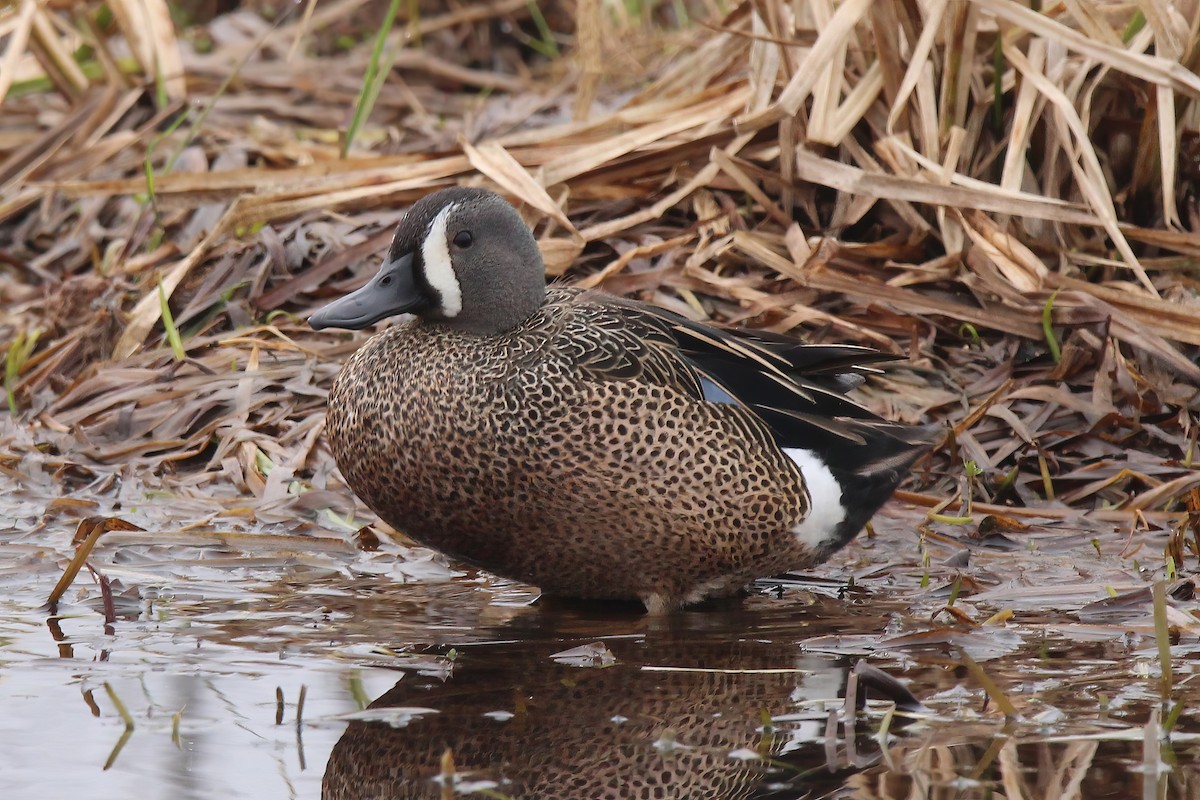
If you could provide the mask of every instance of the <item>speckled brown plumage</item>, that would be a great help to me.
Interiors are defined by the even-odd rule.
[[[752,641],[676,647],[654,636],[649,647],[627,642],[611,643],[619,662],[608,668],[572,668],[548,659],[544,650],[521,657],[520,649],[533,649],[525,642],[494,652],[467,650],[449,680],[410,675],[370,705],[385,720],[388,707],[436,709],[399,728],[380,722],[352,722],[331,753],[323,781],[322,800],[439,798],[442,755],[449,749],[463,781],[498,781],[496,791],[507,797],[548,800],[736,800],[767,794],[764,785],[824,766],[824,747],[806,740],[825,722],[781,722],[772,732],[762,729],[763,715],[796,714],[814,701],[836,701],[846,679],[845,665],[820,656],[784,655],[781,647]],[[747,750],[792,766],[770,774],[770,762],[746,758]],[[643,670],[637,658],[644,651],[650,664],[674,666],[670,671]],[[485,715],[499,711],[516,715],[501,721]]]
[[[920,451],[895,427],[843,397],[859,365],[887,358],[867,349],[841,346],[807,346],[768,333],[721,331],[654,307],[576,288],[544,289],[534,240],[510,205],[482,190],[447,190],[424,199],[410,211],[379,274],[370,285],[313,316],[313,326],[361,327],[399,310],[423,317],[393,326],[366,343],[344,366],[329,396],[328,433],[337,462],[352,489],[385,521],[423,543],[487,570],[537,585],[546,593],[578,597],[641,599],[650,610],[662,611],[708,597],[732,594],[754,578],[817,564],[855,535]]]
[[[673,354],[674,343],[599,294],[557,288],[536,315],[507,334],[489,337],[462,333],[434,323],[396,325],[364,345],[345,366],[330,393],[328,431],[337,463],[354,491],[385,521],[416,539],[464,561],[536,585],[548,593],[590,598],[663,598],[669,604],[734,591],[755,578],[817,563],[829,553],[809,551],[788,530],[806,516],[810,502],[800,469],[782,453],[761,421],[740,405],[705,402],[694,376]]]

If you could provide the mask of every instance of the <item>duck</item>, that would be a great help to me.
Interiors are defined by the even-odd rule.
[[[814,567],[851,541],[890,496],[930,443],[919,428],[881,418],[846,394],[894,356],[853,344],[808,344],[775,332],[710,325],[652,304],[570,285],[546,284],[544,264],[532,232],[513,205],[487,188],[451,187],[426,195],[412,205],[399,224],[379,271],[363,286],[323,307],[308,318],[312,328],[361,330],[393,316],[409,315],[365,341],[343,365],[328,394],[326,428],[330,450],[349,488],[384,522],[424,545],[492,574],[538,587],[544,597],[639,601],[650,614],[662,614],[709,600],[735,596],[757,579]]]

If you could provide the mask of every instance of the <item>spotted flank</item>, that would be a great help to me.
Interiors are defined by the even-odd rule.
[[[389,282],[376,281],[314,315],[314,327],[359,327],[390,312],[415,314],[370,339],[346,362],[329,395],[328,437],[339,467],[350,487],[388,524],[458,560],[540,587],[550,595],[641,600],[654,614],[737,592],[757,578],[818,565],[852,538],[887,499],[926,447],[922,432],[881,419],[846,395],[891,357],[870,349],[844,345],[809,345],[772,333],[716,328],[651,305],[572,287],[547,287],[536,243],[514,208],[498,196],[480,189],[450,189],[425,197],[410,209],[385,260]]]

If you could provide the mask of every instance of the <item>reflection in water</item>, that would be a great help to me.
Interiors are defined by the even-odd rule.
[[[834,796],[862,800],[1010,798],[1167,798],[1197,796],[1200,734],[1185,716],[1167,744],[1152,719],[1146,735],[1127,721],[1057,710],[1094,702],[1071,677],[1072,663],[1092,677],[1104,644],[1063,644],[1025,693],[1017,688],[1028,657],[1012,660],[1018,673],[1004,678],[1022,706],[1021,717],[1006,724],[978,691],[965,692],[954,648],[928,648],[908,669],[888,668],[930,703],[929,713],[902,729],[901,716],[886,719],[887,704],[871,703],[868,714],[846,722],[844,710],[851,659],[805,652],[799,643],[829,642],[856,629],[882,630],[881,606],[837,606],[819,600],[811,608],[757,602],[746,607],[691,613],[667,620],[566,609],[532,608],[496,626],[476,629],[461,643],[437,648],[444,661],[427,656],[350,724],[330,755],[321,790],[324,800],[365,798],[444,798],[453,796],[569,800],[641,798],[779,800]],[[987,663],[992,675],[1006,676],[1003,658]]]
[[[821,743],[833,712],[841,708],[849,663],[843,659],[801,653],[794,643],[757,640],[749,619],[740,638],[700,613],[664,623],[633,617],[620,633],[597,642],[577,627],[575,639],[547,638],[547,631],[514,630],[508,643],[459,647],[449,679],[410,673],[371,705],[375,721],[353,721],[333,751],[325,776],[323,798],[441,798],[446,750],[451,752],[458,790],[489,787],[506,796],[525,798],[742,798],[775,796],[807,775],[806,791],[835,777],[826,767],[831,752]],[[861,764],[877,746],[861,738],[857,756]]]

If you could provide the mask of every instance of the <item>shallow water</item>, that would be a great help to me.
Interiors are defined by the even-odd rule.
[[[308,549],[298,533],[218,541],[160,527],[173,508],[166,502],[124,514],[156,532],[108,533],[88,562],[111,583],[114,619],[108,624],[97,578],[84,570],[53,614],[44,602],[70,556],[74,521],[52,517],[37,528],[0,528],[0,798],[125,798],[143,796],[250,798],[443,797],[443,787],[482,797],[564,798],[1017,797],[1183,797],[1197,793],[1200,722],[1185,711],[1168,741],[1150,721],[1160,706],[1159,669],[1145,579],[1117,554],[1116,530],[980,543],[951,535],[916,539],[917,513],[877,519],[878,536],[855,543],[812,578],[763,584],[747,599],[657,620],[624,608],[538,604],[534,590],[450,567],[425,551],[386,544],[380,552],[358,552],[329,530]],[[924,705],[916,714],[894,713],[890,693],[869,690],[863,711],[849,715],[844,699],[848,678],[860,660],[899,679]],[[1174,698],[1196,707],[1192,665],[1198,648],[1188,585],[1175,591]],[[1017,714],[1008,721],[980,680],[992,681]],[[958,579],[958,619],[943,611]],[[1003,608],[1016,613],[1008,622],[979,623]]]

